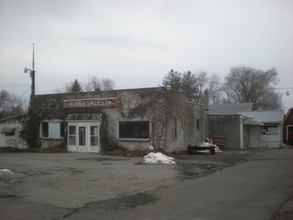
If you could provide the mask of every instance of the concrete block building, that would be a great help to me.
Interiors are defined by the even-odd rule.
[[[147,88],[104,91],[86,92],[67,93],[40,95],[35,95],[32,103],[32,107],[29,113],[28,125],[34,144],[43,147],[48,147],[61,145],[65,145],[70,152],[99,152],[103,150],[110,150],[119,147],[123,147],[130,150],[146,150],[150,144],[157,149],[162,149],[170,152],[175,151],[185,150],[188,144],[196,144],[201,141],[206,137],[206,124],[207,117],[204,112],[203,105],[195,104],[189,101],[183,93],[163,87]]]

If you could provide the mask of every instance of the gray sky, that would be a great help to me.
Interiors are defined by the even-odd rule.
[[[290,96],[282,96],[286,110],[293,106],[293,1],[288,0],[151,0],[16,0],[0,0],[0,89],[11,91],[20,96],[28,89],[30,85],[14,85],[18,84],[30,84],[29,75],[23,73],[24,67],[32,68],[32,43],[35,43],[36,94],[51,93],[64,86],[64,84],[77,78],[83,83],[88,80],[89,75],[113,79],[117,89],[128,88],[153,87],[160,85],[164,76],[172,69],[182,72],[187,71],[205,70],[210,75],[217,74],[223,79],[228,74],[231,67],[243,65],[265,70],[274,67],[278,70],[280,81],[276,88],[289,88]],[[287,90],[277,90],[281,93]]]

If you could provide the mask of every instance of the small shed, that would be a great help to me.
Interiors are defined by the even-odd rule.
[[[246,138],[246,134],[243,123],[247,119],[238,112],[245,111],[251,111],[253,103],[236,103],[234,104],[217,104],[209,106],[208,115],[208,134],[212,139],[217,140],[219,136],[224,142],[220,147],[224,148],[239,149],[243,149],[247,147],[247,143]]]
[[[273,110],[271,111],[252,111],[240,112],[240,114],[244,116],[250,120],[254,120],[260,124],[256,127],[252,128],[253,127],[248,127],[247,132],[248,138],[255,137],[258,139],[258,145],[254,145],[250,147],[272,148],[276,148],[281,146],[282,144],[283,130],[283,124],[284,114],[283,110]]]
[[[20,137],[20,132],[22,128],[23,121],[25,121],[27,116],[27,114],[21,114],[19,115],[13,116],[1,119],[0,120],[0,147],[11,147],[22,148],[26,148],[27,146],[26,142]]]
[[[293,107],[291,108],[290,108],[284,117],[283,134],[283,142],[286,144],[293,145]]]
[[[237,103],[235,104],[224,104],[210,105],[208,113],[208,133],[211,138],[214,138],[218,136],[224,137],[225,142],[223,147],[228,148],[240,149],[251,148],[277,148],[282,145],[283,129],[283,121],[284,113],[282,110],[272,111],[252,111],[252,103]]]

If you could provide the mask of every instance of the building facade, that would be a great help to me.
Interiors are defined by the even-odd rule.
[[[69,152],[99,152],[103,150],[110,150],[119,147],[123,147],[129,150],[146,150],[150,144],[157,149],[169,151],[176,151],[185,150],[188,144],[196,144],[204,139],[206,135],[205,132],[206,116],[203,110],[203,106],[192,103],[188,101],[183,93],[163,87],[152,88],[87,92],[68,93],[41,95],[36,95],[33,100],[31,110],[29,114],[28,126],[33,144],[43,147],[48,147],[62,145],[66,146]]]
[[[284,113],[282,110],[272,111],[252,111],[252,103],[238,103],[234,104],[223,104],[210,106],[208,119],[209,137],[221,136],[225,138],[225,148],[243,149],[248,148],[277,148],[282,145],[283,129],[283,121]]]
[[[238,149],[243,149],[247,147],[246,134],[246,125],[244,125],[245,117],[238,113],[241,111],[250,111],[252,108],[252,103],[239,103],[235,104],[217,104],[209,106],[208,117],[208,123],[209,135],[213,140],[216,137],[223,137],[224,142],[222,148]]]

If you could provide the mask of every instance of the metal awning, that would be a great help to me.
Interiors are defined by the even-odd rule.
[[[16,128],[15,126],[13,127],[3,127],[1,131],[1,133],[14,133],[14,132]]]

